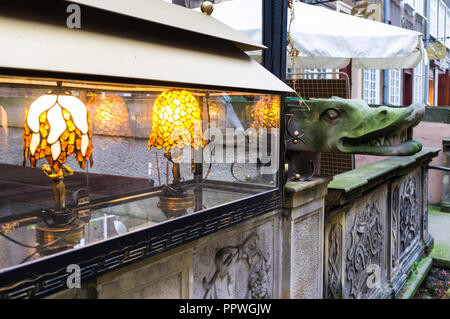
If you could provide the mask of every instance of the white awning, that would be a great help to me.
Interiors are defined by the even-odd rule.
[[[414,68],[422,59],[426,59],[421,33],[341,13],[324,8],[294,1],[294,8],[295,18],[292,23],[290,32],[296,47],[299,51],[299,56],[295,62],[295,68],[344,68],[352,60],[355,67],[365,69],[383,69]],[[249,36],[256,42],[262,42],[262,13],[261,0],[235,0],[215,5],[212,16]],[[291,66],[291,58],[288,58],[288,65]]]

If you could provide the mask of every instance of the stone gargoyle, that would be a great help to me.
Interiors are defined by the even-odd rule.
[[[317,168],[318,152],[349,153],[388,156],[398,156],[411,155],[420,151],[422,147],[421,143],[412,138],[412,128],[422,120],[425,110],[424,106],[420,102],[407,107],[389,107],[385,106],[371,107],[362,100],[333,97],[329,99],[311,99],[306,102],[309,108],[299,105],[298,101],[288,102],[287,109],[288,119],[287,124],[288,136],[286,145],[289,164],[289,175],[294,176],[298,174],[303,177],[313,175],[313,163]]]

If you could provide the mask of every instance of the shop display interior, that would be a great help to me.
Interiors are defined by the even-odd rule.
[[[199,89],[95,83],[41,79],[2,78],[0,82],[0,259],[0,269],[15,266],[69,249],[75,249],[212,208],[275,189],[278,185],[278,173],[276,169],[279,155],[279,128],[280,96],[268,94]]]

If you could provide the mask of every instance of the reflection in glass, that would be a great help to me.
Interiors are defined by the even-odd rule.
[[[256,129],[259,128],[277,128],[279,124],[280,114],[280,99],[277,97],[273,97],[265,96],[260,99],[254,108],[252,112],[252,116],[253,122],[250,126]]]
[[[2,105],[0,105],[0,147],[2,147],[7,146],[8,126],[8,117],[6,111]]]
[[[94,134],[101,134],[113,136],[128,136],[131,134],[129,122],[129,118],[127,106],[124,100],[119,96],[115,94],[109,94],[103,93],[101,94],[92,94],[86,104],[92,119],[92,130]]]

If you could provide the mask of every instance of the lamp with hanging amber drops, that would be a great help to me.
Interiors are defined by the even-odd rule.
[[[66,207],[66,189],[64,183],[64,177],[73,174],[73,170],[65,165],[67,158],[72,154],[81,168],[85,169],[88,159],[92,167],[92,136],[89,117],[86,107],[78,98],[62,90],[59,85],[58,89],[50,93],[41,96],[34,100],[26,112],[23,136],[24,140],[24,167],[28,158],[33,169],[39,160],[44,159],[49,163],[42,165],[42,170],[53,182],[53,192],[54,208],[43,210],[43,221],[36,226],[38,243],[46,244],[64,236],[64,241],[76,243],[83,236],[84,224],[78,217],[77,213]]]
[[[159,95],[154,104],[152,115],[152,129],[149,141],[149,151],[153,146],[158,149],[165,148],[166,152],[164,154],[168,161],[172,163],[172,167],[173,181],[172,185],[164,185],[160,196],[159,207],[165,213],[168,218],[177,217],[186,213],[186,210],[194,205],[194,195],[187,192],[181,184],[180,165],[182,150],[186,147],[192,147],[195,151],[203,148],[206,144],[203,135],[201,124],[201,112],[199,104],[194,95],[187,91],[183,90],[168,90]]]

